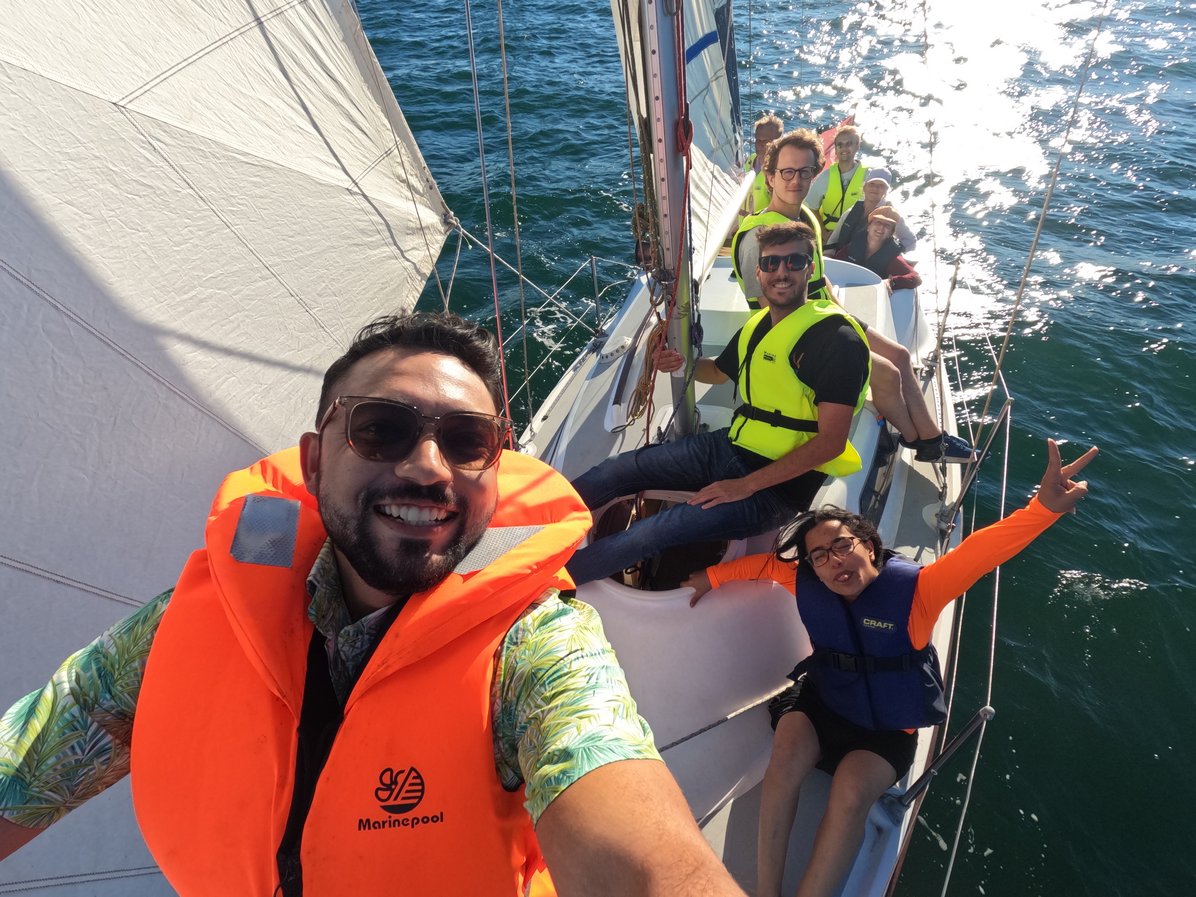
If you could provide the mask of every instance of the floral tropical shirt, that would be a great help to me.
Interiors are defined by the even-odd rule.
[[[648,725],[639,714],[594,608],[552,590],[533,603],[509,630],[498,655],[492,698],[496,774],[509,791],[526,783],[526,805],[534,822],[557,795],[580,777],[602,765],[624,759],[659,759]],[[46,827],[129,773],[129,744],[141,681],[156,630],[173,593],[162,593],[65,661],[46,685],[17,702],[0,720],[0,817],[28,827]],[[385,609],[355,622],[348,615],[330,545],[326,544],[308,577],[309,617],[326,639],[333,686],[343,703],[386,619]]]

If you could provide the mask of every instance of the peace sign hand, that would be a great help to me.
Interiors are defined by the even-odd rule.
[[[1076,460],[1066,465],[1062,465],[1059,449],[1055,440],[1047,438],[1048,463],[1038,491],[1038,500],[1049,510],[1055,513],[1074,512],[1077,504],[1085,497],[1088,491],[1088,484],[1087,480],[1075,481],[1070,478],[1079,473],[1097,456],[1099,449],[1095,446],[1090,448]]]

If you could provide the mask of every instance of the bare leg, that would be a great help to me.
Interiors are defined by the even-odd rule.
[[[865,333],[873,356],[879,356],[893,365],[899,374],[901,400],[916,436],[911,440],[904,429],[887,412],[881,411],[901,432],[906,441],[912,442],[916,439],[928,439],[941,436],[942,432],[926,404],[908,350],[900,344],[887,338],[870,326]]]
[[[763,779],[758,840],[758,860],[756,897],[779,897],[782,883],[786,855],[802,783],[820,757],[819,743],[813,725],[804,713],[793,711],[782,716],[777,725],[768,767]]]
[[[891,362],[873,352],[871,360],[872,364],[870,383],[873,403],[880,414],[898,430],[904,440],[911,443],[918,439],[918,430],[907,409],[902,392],[902,378],[897,368]]]
[[[866,818],[872,805],[896,779],[896,771],[887,761],[872,752],[860,750],[851,752],[842,760],[833,776],[826,812],[816,834],[810,862],[795,897],[827,897],[839,886],[850,867],[862,843]]]

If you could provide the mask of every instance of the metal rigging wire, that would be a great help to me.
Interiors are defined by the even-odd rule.
[[[1041,234],[1046,221],[1054,191],[1062,164],[1067,155],[1071,132],[1076,120],[1080,103],[1095,55],[1097,42],[1103,31],[1110,0],[1105,0],[1087,52],[1068,117],[1067,124],[1048,184],[1039,218],[1015,296],[1014,306],[1011,312],[1008,325],[997,357],[997,372],[1001,369],[1024,293]],[[989,408],[987,401],[980,417],[982,422]]]
[[[501,346],[502,340],[501,318],[492,225],[481,106],[474,38],[471,4],[470,0],[466,0],[464,4],[471,77],[479,153],[479,159],[487,237],[486,244],[489,251],[489,259],[495,311],[495,331]],[[505,417],[510,418],[510,403],[505,362],[501,365],[504,412]]]
[[[496,2],[500,58],[502,75],[505,119],[511,191],[513,230],[516,264],[518,275],[520,318],[521,323],[525,324],[527,320],[526,297],[522,262],[514,147],[504,23],[502,1]],[[522,382],[526,385],[530,383],[528,342],[526,326],[521,326],[524,377]],[[496,292],[496,317],[498,313],[497,296]],[[505,371],[505,353],[502,360]]]
[[[979,445],[980,430],[986,427],[993,398],[999,386],[1003,389],[1003,365],[1055,188],[1094,58],[1098,39],[1103,31],[1109,0],[1105,0],[1078,81],[1061,146],[1056,158],[1044,198],[1041,211],[999,350],[992,352],[995,362],[992,382],[986,392],[984,406],[977,419],[978,428],[972,444]],[[987,727],[986,721],[980,721],[957,824],[945,871],[941,895],[946,897],[961,843],[966,818],[974,788],[981,749]],[[993,603],[991,608],[985,705],[991,706],[994,688],[1000,577],[1001,571],[999,566],[994,573]],[[1001,483],[1007,483],[1012,429],[1007,420],[1010,402],[1007,398],[1004,408],[991,424],[987,442],[992,442],[1001,423],[1006,422]],[[929,22],[925,1],[920,5],[923,13],[923,58],[927,59],[929,50]],[[957,264],[940,322],[940,343],[959,269]],[[1000,492],[998,517],[1004,518],[1006,494],[1003,487]],[[935,248],[936,269],[938,255],[934,227],[937,216],[932,216],[932,244]],[[934,133],[931,127],[929,149],[933,173]],[[959,507],[958,501],[952,509],[952,517]]]

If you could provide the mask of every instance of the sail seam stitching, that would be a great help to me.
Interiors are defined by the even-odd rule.
[[[128,94],[116,101],[117,105],[131,104],[145,94],[215,50],[235,40],[248,31],[258,28],[270,19],[282,14],[296,6],[308,4],[308,0],[293,0],[266,14],[258,16],[231,32],[212,42],[159,74]]]
[[[214,421],[253,448],[265,454],[266,450],[247,435],[165,377],[107,335],[102,332],[40,286],[16,270],[4,260],[0,260],[0,270],[21,283],[64,316],[89,333],[113,351],[134,365],[151,378],[164,386],[185,402]]]
[[[135,607],[141,607],[145,602],[87,583],[83,582],[36,565],[21,561],[6,555],[0,555],[0,564],[59,584],[69,586],[84,592],[119,603]],[[0,894],[5,891],[0,887]]]
[[[117,107],[120,111],[166,164],[192,192],[261,265],[282,288],[308,315],[312,320],[328,337],[335,346],[339,341],[335,335],[306,301],[250,242],[233,223],[186,174],[175,161],[158,143],[154,137],[141,126],[136,113],[124,107]]]

